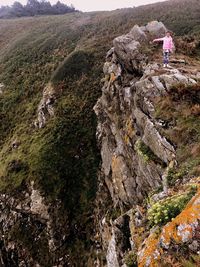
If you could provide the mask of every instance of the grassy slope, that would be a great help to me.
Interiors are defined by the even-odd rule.
[[[173,185],[178,182],[180,183],[183,178],[199,177],[200,173],[200,121],[199,117],[200,113],[200,85],[199,83],[193,86],[187,87],[180,85],[175,86],[167,97],[160,98],[156,103],[157,109],[157,116],[165,121],[166,125],[165,129],[162,133],[177,147],[177,156],[178,166],[171,171],[168,178],[169,180],[169,184]]]
[[[143,24],[154,19],[162,20],[169,27],[178,34],[199,30],[199,12],[200,4],[198,0],[194,0],[189,3],[185,1],[174,1],[133,9],[127,9],[108,12],[79,13],[60,16],[49,16],[33,18],[25,18],[10,20],[1,20],[0,29],[0,82],[5,83],[6,89],[0,97],[0,117],[1,121],[0,130],[0,187],[2,191],[10,191],[14,188],[18,188],[21,184],[33,178],[51,201],[57,198],[61,198],[65,210],[70,214],[71,224],[78,223],[83,224],[92,213],[92,201],[95,197],[96,185],[96,174],[99,162],[99,157],[95,141],[96,123],[92,108],[100,94],[100,82],[105,53],[112,45],[113,38],[128,31],[136,23]],[[42,91],[46,83],[51,80],[54,82],[58,93],[63,92],[56,104],[56,116],[50,120],[45,128],[38,131],[33,127],[33,122],[36,117],[37,107],[42,96]],[[11,149],[11,142],[16,139],[21,143],[18,149]],[[77,239],[90,239],[83,234],[86,229],[77,235]],[[73,73],[70,72],[73,64]],[[76,243],[72,238],[72,244]],[[196,6],[190,3],[195,2]],[[76,254],[76,261],[79,261]]]

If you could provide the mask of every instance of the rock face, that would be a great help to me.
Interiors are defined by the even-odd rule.
[[[146,51],[152,38],[164,35],[166,28],[162,23],[154,21],[143,27],[135,26],[128,34],[118,37],[113,41],[114,47],[107,53],[106,60],[104,67],[105,81],[102,91],[102,95],[95,106],[94,109],[98,119],[97,137],[101,151],[102,162],[100,183],[105,185],[109,191],[108,196],[113,200],[111,205],[115,209],[120,209],[121,213],[125,212],[133,207],[137,207],[146,197],[151,191],[161,188],[165,191],[167,191],[165,182],[166,170],[168,170],[168,165],[176,163],[176,152],[173,146],[162,134],[162,122],[157,121],[155,110],[155,98],[168,95],[172,86],[179,84],[189,85],[196,84],[198,73],[196,76],[181,72],[180,70],[175,68],[161,69],[159,64],[151,61]],[[102,236],[103,250],[107,252],[107,267],[120,266],[124,264],[124,252],[130,250],[131,246],[131,240],[121,247],[124,243],[123,238],[116,234],[116,226],[109,222],[110,218],[106,218],[106,209],[102,204],[105,214],[101,215],[104,222],[99,224],[100,234]],[[138,209],[134,219],[136,224],[140,224],[143,221],[142,214]],[[124,222],[121,222],[117,232],[121,231],[123,237],[127,235],[123,229]],[[118,224],[119,218],[114,220],[114,224]],[[129,221],[132,216],[126,212]]]
[[[18,196],[14,195],[12,196],[4,194],[0,194],[0,220],[1,224],[0,231],[1,266],[56,266],[63,266],[68,263],[67,255],[62,254],[62,249],[60,249],[64,243],[67,235],[67,216],[63,214],[61,218],[59,214],[61,207],[59,202],[51,205],[45,203],[45,199],[41,194],[39,190],[35,188],[33,180],[29,188],[24,188],[24,191]]]

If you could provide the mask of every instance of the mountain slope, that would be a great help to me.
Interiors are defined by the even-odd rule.
[[[100,159],[96,143],[96,119],[92,109],[101,93],[102,68],[106,52],[112,45],[112,40],[117,36],[130,30],[135,23],[143,24],[153,19],[160,19],[178,35],[185,33],[198,32],[199,19],[198,15],[199,1],[193,0],[194,4],[181,1],[176,1],[137,8],[120,10],[109,12],[78,13],[61,16],[50,16],[9,20],[1,20],[0,27],[0,94],[0,116],[1,120],[0,133],[0,177],[1,201],[5,217],[1,233],[6,237],[1,239],[5,264],[12,266],[18,266],[25,259],[31,267],[37,264],[48,266],[63,264],[71,266],[89,266],[88,260],[94,251],[94,201],[97,189],[97,175]],[[9,258],[10,249],[16,256],[15,260]],[[38,246],[41,252],[38,255]],[[182,13],[178,12],[181,8]]]

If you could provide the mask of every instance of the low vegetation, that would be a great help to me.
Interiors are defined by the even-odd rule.
[[[178,167],[170,171],[168,179],[170,183],[173,183],[182,176],[192,176],[190,175],[198,176],[200,175],[200,171],[199,167],[200,161],[199,153],[200,149],[200,123],[199,110],[200,90],[200,86],[198,82],[197,84],[189,86],[179,85],[179,84],[170,89],[170,93],[167,97],[159,99],[157,105],[157,118],[162,119],[165,123],[165,128],[163,133],[172,144],[176,147],[177,151],[177,155]]]
[[[148,211],[148,219],[150,223],[151,226],[155,226],[160,225],[158,226],[164,225],[168,222],[170,221],[178,215],[184,209],[186,205],[195,194],[197,192],[197,188],[194,184],[194,186],[191,186],[191,187],[187,193],[180,194],[169,197],[154,204],[151,207]]]
[[[131,251],[127,253],[124,258],[125,258],[125,263],[127,267],[137,267],[137,254],[132,251]]]
[[[184,259],[185,260],[182,260],[183,267],[195,267],[200,265],[200,255],[191,255],[188,260]]]
[[[162,161],[156,156],[150,148],[150,147],[147,146],[142,140],[138,140],[135,144],[135,149],[139,156],[140,155],[141,157],[145,162],[152,161],[159,163],[163,165]]]

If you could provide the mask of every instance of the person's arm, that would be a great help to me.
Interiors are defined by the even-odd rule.
[[[159,39],[154,39],[153,42],[157,42],[162,41],[165,39],[163,38],[157,38]]]

